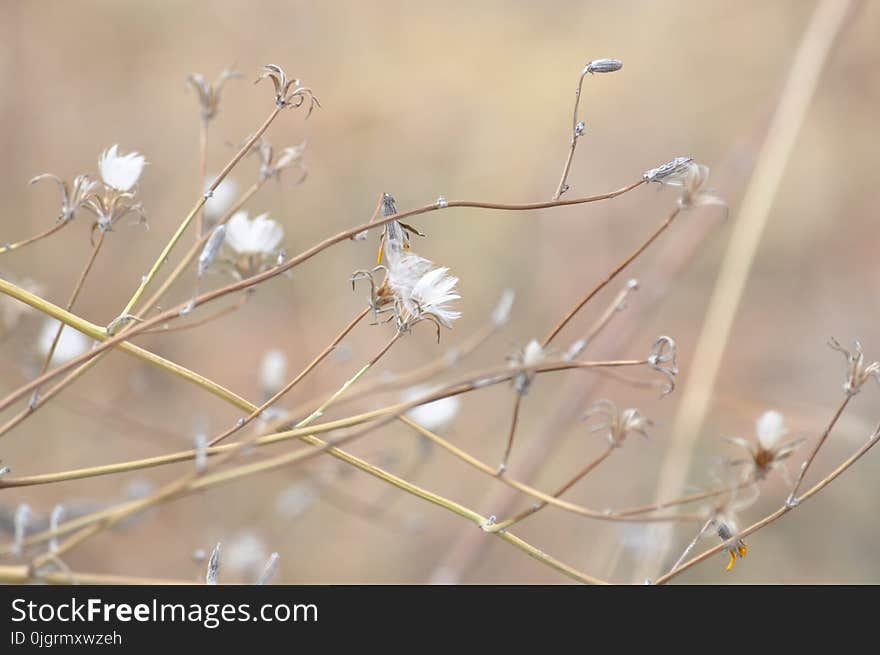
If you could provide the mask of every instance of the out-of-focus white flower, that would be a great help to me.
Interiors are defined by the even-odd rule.
[[[119,155],[118,145],[113,145],[99,157],[99,167],[101,176],[105,184],[119,191],[127,192],[131,190],[137,182],[143,170],[145,163],[145,158],[135,151],[125,155]]]
[[[241,256],[260,255],[270,255],[276,252],[284,236],[284,231],[281,225],[268,217],[267,212],[257,216],[253,219],[249,219],[247,211],[239,211],[234,214],[227,223],[225,242],[236,254]]]
[[[414,407],[406,413],[410,418],[432,432],[440,432],[451,423],[459,412],[461,402],[459,396],[449,396],[431,402]],[[403,395],[403,402],[412,402],[431,393],[432,389],[424,384],[408,389]]]
[[[296,483],[285,488],[277,495],[275,502],[275,511],[282,518],[288,520],[292,520],[297,518],[305,512],[313,504],[317,497],[316,491],[309,483]]]
[[[273,349],[266,352],[261,359],[259,376],[261,385],[264,391],[270,395],[275,393],[282,388],[287,380],[287,361],[286,357],[282,351],[278,349]]]
[[[233,204],[237,197],[237,184],[233,178],[227,176],[218,186],[214,191],[211,197],[207,199],[204,205],[204,213],[205,217],[209,222],[213,222],[222,217],[229,209]],[[204,190],[206,193],[216,178],[216,174],[206,177]]]
[[[91,347],[91,340],[85,335],[69,326],[65,326],[58,341],[50,363],[51,366],[57,366],[86,352]],[[60,323],[55,318],[49,318],[44,324],[38,339],[38,351],[43,357],[48,356]]]
[[[224,567],[238,575],[254,575],[260,572],[264,568],[269,552],[262,538],[249,530],[238,534],[224,546],[223,561]]]
[[[787,434],[783,415],[777,411],[770,410],[761,415],[756,422],[756,433],[758,441],[761,447],[766,450],[770,450],[774,448],[781,437]]]

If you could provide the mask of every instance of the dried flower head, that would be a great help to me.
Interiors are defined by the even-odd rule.
[[[523,367],[530,369],[539,365],[546,360],[549,351],[542,347],[541,343],[535,339],[531,339],[522,349],[507,358],[508,362],[510,366],[519,368]],[[536,376],[536,371],[532,370],[526,370],[521,372],[514,378],[513,383],[517,393],[522,394],[527,393]]]
[[[48,173],[39,175],[30,180],[28,184],[33,184],[42,180],[54,180],[58,185],[62,194],[62,205],[56,221],[61,222],[72,220],[79,209],[83,207],[88,199],[95,190],[99,183],[93,180],[86,175],[79,175],[75,177],[72,186],[68,187],[67,183],[57,176]]]
[[[664,375],[667,379],[668,383],[661,396],[662,397],[671,393],[675,387],[675,377],[678,373],[677,360],[677,347],[675,342],[671,337],[665,336],[660,336],[653,345],[647,361],[650,368]]]
[[[609,400],[601,400],[594,403],[584,415],[585,420],[597,415],[604,418],[603,422],[590,429],[590,433],[605,432],[610,445],[614,447],[620,447],[631,433],[636,433],[647,438],[647,428],[653,425],[652,421],[643,415],[636,408],[630,408],[619,411],[615,404]]]
[[[735,520],[732,515],[724,516],[719,515],[712,519],[712,524],[715,529],[717,535],[723,542],[728,553],[729,560],[725,570],[730,571],[734,567],[737,556],[741,559],[745,557],[748,551],[748,547],[744,540],[737,536],[738,531]]]
[[[274,85],[276,105],[280,108],[298,108],[308,100],[309,104],[308,115],[310,115],[315,107],[320,107],[320,104],[310,88],[302,86],[299,80],[294,78],[288,78],[285,72],[278,65],[270,64],[263,67],[261,72],[255,83],[265,79],[270,79]]]
[[[782,413],[770,410],[766,412],[759,417],[756,423],[756,438],[753,443],[739,437],[729,438],[728,441],[743,449],[749,454],[749,458],[730,462],[732,466],[748,464],[747,479],[763,480],[773,469],[780,468],[783,475],[788,477],[783,462],[803,443],[803,439],[799,439],[782,444],[780,440],[788,433]]]
[[[382,264],[384,251],[388,251],[392,254],[397,255],[402,251],[408,251],[411,247],[411,238],[412,234],[424,237],[425,235],[410,225],[395,220],[386,223],[381,234],[380,248],[378,254],[377,263]],[[388,193],[384,193],[382,201],[382,215],[386,218],[394,216],[398,213],[394,197]]]
[[[307,145],[305,141],[297,145],[283,148],[276,155],[274,147],[262,136],[251,148],[250,153],[256,154],[260,161],[260,177],[263,182],[273,177],[280,179],[281,171],[294,167],[299,169],[300,175],[294,184],[300,184],[306,179],[308,172],[302,160]]]
[[[460,317],[461,313],[451,308],[450,303],[461,298],[456,289],[458,278],[450,275],[447,267],[434,268],[432,262],[411,252],[395,248],[388,250],[386,258],[388,266],[378,266],[369,271],[356,271],[350,278],[353,287],[358,280],[365,279],[370,283],[371,291],[370,305],[375,315],[390,313],[400,331],[405,332],[418,323],[426,320],[435,324],[439,341],[441,327],[452,328],[452,322]],[[385,277],[380,286],[375,283],[374,275],[379,271],[385,271]]]
[[[187,86],[193,88],[197,94],[203,120],[208,121],[214,118],[218,112],[218,108],[222,89],[227,81],[231,79],[244,77],[241,73],[237,72],[230,68],[222,71],[213,84],[208,83],[205,77],[198,73],[194,73],[187,76],[186,81]]]
[[[269,554],[264,541],[258,534],[248,530],[235,535],[226,546],[224,554],[224,566],[236,575],[251,576],[259,573],[263,568]]]
[[[622,61],[615,59],[606,58],[590,61],[585,67],[582,74],[607,73],[614,72],[620,70],[623,66]]]
[[[854,350],[850,351],[841,346],[839,342],[832,338],[829,342],[831,348],[843,354],[846,358],[846,377],[843,387],[844,392],[848,395],[852,396],[858,393],[867,381],[872,378],[880,385],[880,361],[866,362],[860,341],[855,341]]]

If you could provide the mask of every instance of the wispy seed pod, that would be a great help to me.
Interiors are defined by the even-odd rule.
[[[497,305],[493,311],[491,319],[493,324],[497,327],[503,326],[509,319],[515,298],[515,292],[511,289],[505,289],[502,293],[501,297]]]
[[[264,585],[270,581],[275,574],[277,570],[280,557],[277,552],[273,552],[270,556],[263,571],[255,583],[257,585]]]
[[[608,73],[620,70],[624,66],[620,60],[607,58],[590,61],[584,69],[584,73]]]
[[[218,581],[220,566],[221,550],[222,544],[218,541],[212,552],[208,564],[206,576],[206,584],[211,585],[216,585]]]
[[[206,434],[198,434],[195,438],[195,467],[198,472],[203,472],[207,467],[208,453],[207,455],[208,441]]]
[[[689,163],[693,161],[693,158],[689,156],[680,156],[655,168],[646,171],[643,175],[643,179],[647,182],[660,182],[674,174],[682,174]]]
[[[213,263],[225,239],[226,225],[224,224],[216,227],[211,234],[206,243],[199,257],[197,274],[200,279],[203,276],[208,267]]]
[[[57,531],[61,520],[64,514],[64,507],[60,504],[53,507],[50,517],[50,530],[53,532]],[[57,534],[52,536],[49,542],[49,551],[53,553],[57,551],[59,546],[58,536]]]
[[[14,555],[19,555],[23,552],[25,536],[28,522],[31,515],[30,507],[26,504],[22,503],[17,508],[14,515],[14,541],[12,551]]]

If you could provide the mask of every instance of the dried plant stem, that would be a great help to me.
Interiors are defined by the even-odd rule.
[[[572,513],[591,518],[605,521],[666,522],[703,520],[705,516],[696,514],[673,514],[649,517],[639,517],[634,519],[617,517],[612,513],[592,509],[562,500],[552,494],[548,494],[509,476],[502,476],[496,478],[505,484],[546,504],[551,505]],[[406,416],[400,416],[400,420],[443,449],[475,468],[491,476],[496,477],[497,470],[456,446]],[[485,531],[490,532],[500,531],[499,524],[483,526]]]
[[[86,333],[104,342],[90,352],[66,362],[12,393],[0,402],[0,411],[42,384],[106,350],[126,341],[141,332],[178,317],[184,308],[194,308],[234,292],[248,288],[274,277],[301,264],[330,247],[364,231],[404,217],[435,211],[440,208],[436,204],[397,214],[351,228],[326,239],[287,261],[263,272],[221,288],[210,291],[126,329],[121,334],[109,335],[105,328],[99,328],[0,278],[0,292],[5,293]],[[537,203],[522,205],[507,205],[466,201],[449,202],[447,207],[478,207],[514,211],[587,203],[616,197],[641,185],[643,180],[612,192],[583,198],[546,203]],[[128,344],[122,347],[143,357],[144,351]],[[218,393],[217,384],[208,384],[205,388]],[[195,375],[183,375],[197,384]],[[117,322],[125,317],[119,316]]]
[[[501,475],[505,473],[507,469],[509,459],[513,444],[521,406],[523,393],[516,393],[512,413],[511,423],[509,431],[507,443],[501,463],[497,471],[497,475]]]
[[[579,137],[577,130],[578,114],[582,90],[583,82],[588,72],[586,66],[579,77],[573,111],[570,146],[559,183],[553,199],[557,201],[567,189],[567,181]]]
[[[141,333],[145,335],[150,334],[163,334],[188,330],[208,324],[237,311],[242,308],[253,295],[255,288],[249,288],[243,292],[241,296],[232,304],[224,308],[218,310],[202,318],[183,325],[175,326],[166,325],[145,331]]]
[[[195,583],[184,580],[175,580],[113,575],[76,571],[46,571],[36,572],[26,565],[0,565],[0,582],[8,584],[26,584],[30,582],[43,582],[51,584],[119,585],[190,585]]]
[[[149,506],[174,497],[180,492],[186,490],[191,482],[201,476],[202,472],[198,470],[168,485],[146,499],[137,501],[126,508],[114,512],[104,519],[85,528],[65,541],[52,551],[52,556],[59,556],[80,544],[85,540],[117,523],[124,518]],[[303,428],[321,416],[328,407],[375,364],[403,334],[398,331],[380,351],[352,377],[348,380],[309,416],[296,424],[296,428]],[[235,443],[221,459],[221,463],[227,461],[252,444],[254,440]],[[34,559],[35,569],[46,563],[46,555]]]
[[[81,376],[100,361],[105,354],[87,361],[67,374],[57,383],[51,387],[45,392],[34,398],[25,409],[1,426],[0,427],[0,437],[6,434],[34,413],[41,407]]]
[[[580,310],[646,250],[673,222],[680,213],[681,208],[676,206],[660,226],[634,251],[629,255],[599,283],[583,297],[551,331],[545,338],[542,345],[546,348],[559,333],[574,317]]]
[[[880,425],[878,425],[874,432],[869,438],[857,451],[800,497],[801,502],[810,498],[822,490],[849,468],[880,441]],[[654,584],[664,584],[685,571],[727,548],[726,544],[722,543],[675,567],[667,573],[656,580]],[[783,504],[779,509],[744,529],[738,532],[738,537],[742,539],[774,522],[800,505]]]
[[[675,495],[684,483],[690,465],[695,443],[705,419],[729,336],[761,238],[784,173],[831,50],[855,4],[845,0],[823,0],[815,9],[795,55],[786,82],[745,192],[697,342],[687,381],[671,432],[673,436],[660,469],[656,497]],[[666,546],[647,551],[638,578],[650,575],[665,555]],[[655,536],[668,540],[668,536]]]
[[[199,179],[200,189],[204,182],[207,176],[207,157],[208,129],[209,119],[203,117],[200,122],[199,139],[199,171],[200,177]],[[195,237],[197,242],[204,235],[204,206],[199,210],[196,222]]]
[[[358,425],[386,417],[399,415],[418,405],[473,390],[486,385],[485,381],[479,384],[474,380],[486,380],[488,374],[493,375],[492,384],[502,383],[518,374],[518,370],[497,369],[491,372],[483,372],[471,379],[455,384],[416,401],[401,403],[305,428],[301,427],[260,436],[251,442],[254,447],[266,446],[294,439],[302,439],[307,436],[326,433]],[[5,476],[0,479],[0,488],[29,486],[46,484],[126,472],[187,461],[196,458],[196,451],[192,449],[168,454],[113,464],[95,466],[61,472],[28,476]],[[567,363],[562,367],[552,364],[543,370],[537,369],[537,374],[568,368],[586,368],[602,370],[598,367],[640,364],[645,362],[585,362]],[[207,449],[206,454],[212,456],[233,450],[237,444],[213,445]],[[478,467],[494,475],[494,470],[480,463]],[[251,405],[252,413],[256,413],[257,407]],[[415,426],[411,419],[407,419],[408,424]],[[478,460],[466,459],[470,464]],[[420,426],[416,430],[426,430]],[[458,450],[452,447],[453,454]]]
[[[255,409],[241,421],[216,437],[209,442],[209,446],[214,446],[250,423],[267,409],[273,405],[285,395],[304,378],[334,350],[337,346],[369,312],[369,307],[355,317],[304,369],[279,391],[261,405]]]
[[[174,282],[178,280],[192,262],[197,258],[210,236],[210,233],[201,235],[174,269],[153,294],[146,301],[142,303],[139,312],[142,315],[151,308],[155,307]],[[263,185],[264,181],[262,178],[250,186],[216,224],[224,224],[250,200]]]
[[[276,106],[265,121],[221,171],[180,224],[162,251],[121,313],[119,318],[124,322],[137,304],[146,289],[152,281],[189,225],[195,215],[201,210],[207,199],[216,189],[228,174],[247,153],[253,145],[269,127],[281,110],[281,107]]]
[[[671,500],[617,510],[613,512],[613,515],[621,517],[629,516],[657,511],[659,510],[712,498],[737,491],[754,484],[754,480],[749,479],[734,486],[694,493]]]
[[[610,456],[615,449],[613,446],[609,446],[606,450],[592,461],[583,469],[570,480],[555,491],[552,495],[554,498],[558,498],[585,477]],[[548,502],[540,502],[508,519],[499,522],[495,524],[494,528],[498,530],[506,529],[511,526],[538,512],[542,509],[547,506]]]
[[[672,571],[678,568],[691,552],[698,542],[700,538],[704,535],[706,531],[712,524],[712,520],[710,517],[703,525],[691,542],[687,545],[682,554],[671,568]]]
[[[38,234],[21,241],[14,243],[0,246],[0,254],[2,254],[16,250],[52,235],[64,228],[72,220],[64,220],[58,222],[50,228]]]
[[[257,463],[242,465],[232,469],[199,477],[193,473],[184,485],[179,482],[146,499],[130,502],[121,507],[97,513],[103,515],[99,523],[92,523],[69,539],[60,544],[54,556],[66,552],[102,529],[116,523],[123,518],[161,501],[169,500],[182,492],[202,489],[284,465],[310,458],[325,451],[338,454],[347,462],[372,475],[410,493],[467,519],[478,526],[486,525],[487,519],[469,508],[408,482],[318,439],[308,438],[306,442],[319,447],[315,449],[301,450]],[[499,538],[523,551],[540,562],[577,581],[588,584],[607,584],[606,582],[574,569],[508,532],[496,533]],[[36,569],[45,564],[49,559],[48,554],[35,559],[31,566]],[[58,527],[63,529],[67,524]]]
[[[66,311],[71,311],[84,285],[85,281],[93,266],[104,242],[106,232],[99,229],[99,235],[92,249],[88,259],[73,289],[65,306]],[[40,376],[47,371],[53,357],[62,333],[65,327],[65,323],[59,323],[59,325],[43,364],[40,370]]]
[[[807,459],[803,464],[791,492],[787,502],[792,503],[798,503],[797,493],[806,475],[807,471],[812,464],[818,453],[826,441],[830,433],[837,423],[853,396],[849,394],[847,394],[823,432]]]

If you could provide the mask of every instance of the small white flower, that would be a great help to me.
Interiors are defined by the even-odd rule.
[[[283,387],[287,380],[287,361],[286,357],[282,351],[278,349],[273,349],[266,352],[261,359],[259,376],[261,385],[264,391],[268,394],[273,394]]]
[[[66,325],[59,339],[51,360],[51,366],[57,366],[86,352],[91,347],[91,340],[86,335]],[[38,350],[43,357],[48,356],[52,344],[60,324],[55,318],[49,318],[44,324],[38,339]]]
[[[267,213],[256,216],[253,220],[249,219],[247,211],[240,211],[233,215],[227,224],[225,242],[237,255],[269,255],[275,252],[283,239],[284,231],[280,224],[269,218]]]
[[[760,416],[756,423],[756,434],[761,448],[765,450],[773,450],[780,438],[784,436],[788,432],[784,423],[784,418],[782,414],[776,411],[771,410],[766,412]]]
[[[126,155],[120,155],[118,151],[118,145],[113,145],[99,157],[99,167],[102,178],[106,185],[120,191],[126,192],[131,190],[138,180],[145,164],[145,158],[135,151]]]
[[[522,365],[529,367],[539,364],[545,358],[545,352],[541,345],[536,339],[531,339],[523,350],[522,361]]]
[[[213,222],[222,217],[229,209],[233,204],[237,197],[237,185],[233,178],[227,176],[218,186],[214,191],[211,197],[207,199],[204,205],[204,213],[205,217],[209,222]],[[215,174],[214,176],[208,176],[205,182],[204,191],[207,192],[209,188],[216,178]]]
[[[459,412],[461,402],[459,396],[450,396],[417,406],[408,411],[407,415],[416,422],[433,432],[440,432],[451,423]],[[414,401],[431,393],[432,389],[424,385],[419,385],[406,391],[403,396],[403,401],[408,403]]]

